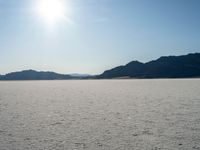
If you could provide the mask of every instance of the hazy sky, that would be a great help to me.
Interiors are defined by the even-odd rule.
[[[93,74],[100,73],[106,69],[109,69],[118,65],[125,64],[133,60],[138,60],[144,62],[158,57],[162,55],[175,55],[186,54],[192,52],[200,52],[200,0],[64,0],[63,5],[65,9],[65,18],[57,18],[56,23],[50,26],[42,15],[35,10],[40,0],[0,0],[0,75],[8,72],[27,69],[46,70],[50,70],[61,73],[89,73]],[[56,15],[51,12],[51,15]]]

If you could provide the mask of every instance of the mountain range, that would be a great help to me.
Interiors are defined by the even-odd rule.
[[[60,74],[53,72],[36,71],[34,70],[23,70],[25,71],[15,72],[9,73],[5,75],[1,75],[0,78],[0,80],[48,80],[65,79],[71,79],[74,77],[69,75]]]
[[[116,67],[109,70],[104,71],[103,73],[99,75],[93,76],[86,74],[80,75],[82,74],[61,74],[47,71],[47,72],[42,71],[28,70],[21,71],[17,72],[12,72],[5,75],[0,75],[0,80],[57,80],[80,79],[101,79],[124,78],[191,78],[200,77],[200,53],[193,53],[191,54],[179,56],[163,56],[157,59],[158,60],[153,60],[146,63],[144,63],[137,61],[132,61],[125,65]]]
[[[109,70],[107,70],[97,77],[98,78],[102,79],[103,78],[120,78],[124,77],[131,78],[185,78],[200,77],[200,53],[194,53],[192,54],[185,55],[179,56],[164,56],[152,61],[145,63],[144,63],[137,61],[133,61],[123,66],[119,66]]]

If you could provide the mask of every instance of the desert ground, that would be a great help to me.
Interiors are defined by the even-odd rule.
[[[122,80],[77,80],[55,81],[0,81],[0,150],[95,150],[200,150],[200,79],[144,79],[139,80],[135,79],[127,79]]]

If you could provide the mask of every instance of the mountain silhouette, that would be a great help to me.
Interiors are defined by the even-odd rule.
[[[109,70],[104,71],[102,74],[94,76],[77,74],[59,74],[54,72],[44,71],[27,70],[16,72],[12,72],[5,75],[0,75],[0,80],[56,80],[77,79],[101,79],[122,78],[187,78],[200,77],[200,53],[195,53],[186,55],[178,56],[163,56],[155,60],[145,63],[144,63],[137,61],[133,61],[123,66],[119,66]]]
[[[64,79],[70,79],[75,78],[69,75],[60,74],[53,72],[46,72],[40,71],[40,72],[33,70],[24,70],[24,71],[8,73],[8,74],[0,76],[0,80],[47,80]]]
[[[133,61],[129,63],[124,66],[119,66],[109,70],[104,71],[102,74],[97,76],[97,78],[118,78],[122,77],[139,78],[183,78],[196,77],[200,77],[200,53],[195,53],[186,55],[178,56],[164,56],[159,58],[159,59],[151,61],[146,63],[142,63],[137,61]]]

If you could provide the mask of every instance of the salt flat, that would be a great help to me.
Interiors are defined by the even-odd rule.
[[[80,150],[84,149],[93,150],[157,150],[161,149],[168,150],[181,150],[200,149],[200,79],[155,79],[153,80],[79,80],[57,81],[16,81],[0,82],[0,150]]]

